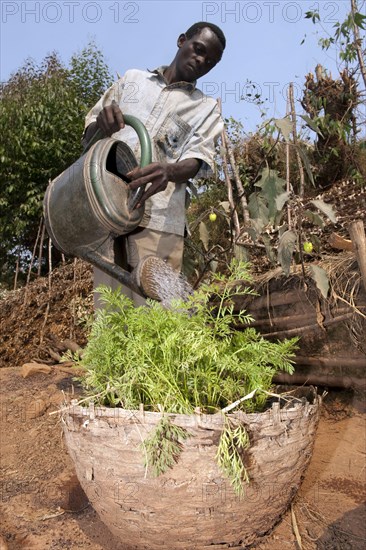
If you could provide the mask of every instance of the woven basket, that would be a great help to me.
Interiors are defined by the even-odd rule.
[[[108,528],[130,549],[198,549],[239,548],[253,543],[270,530],[282,516],[298,489],[311,455],[320,412],[321,399],[312,388],[302,388],[302,394],[284,407],[276,401],[267,412],[248,414],[238,412],[229,416],[244,424],[250,437],[250,449],[245,452],[244,459],[251,482],[245,485],[245,495],[238,497],[233,491],[229,481],[218,468],[215,457],[223,423],[222,415],[188,415],[170,414],[174,423],[187,429],[191,435],[183,444],[183,451],[176,465],[165,474],[155,478],[146,471],[141,443],[161,418],[161,413],[117,409],[73,406],[63,414],[63,428],[69,452],[73,460],[79,480],[92,505]]]

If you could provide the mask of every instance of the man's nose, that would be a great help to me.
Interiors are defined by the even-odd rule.
[[[206,65],[206,60],[205,56],[199,55],[198,57],[197,55],[196,62],[197,66],[201,67],[205,67]]]

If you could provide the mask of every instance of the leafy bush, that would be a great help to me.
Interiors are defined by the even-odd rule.
[[[49,182],[74,162],[82,153],[81,141],[85,115],[109,85],[112,79],[102,53],[92,41],[80,52],[72,56],[68,69],[61,61],[56,53],[49,54],[38,66],[32,59],[26,61],[24,65],[5,82],[0,85],[0,125],[2,129],[2,139],[0,145],[0,180],[2,184],[0,203],[0,230],[2,237],[0,244],[0,280],[9,284],[13,279],[16,261],[20,258],[20,278],[24,279],[31,256],[42,214],[42,205],[45,191]]]
[[[254,390],[269,390],[273,375],[279,370],[293,372],[291,360],[294,356],[295,339],[275,343],[265,340],[252,327],[236,332],[235,323],[248,323],[252,318],[243,311],[235,312],[233,298],[239,295],[254,294],[248,285],[250,278],[246,264],[233,263],[229,277],[215,275],[212,283],[203,285],[191,297],[187,303],[177,302],[168,310],[159,303],[151,301],[148,307],[135,308],[128,298],[106,287],[99,288],[105,307],[98,315],[92,327],[90,338],[82,360],[87,372],[82,382],[90,395],[100,394],[102,403],[134,410],[142,403],[147,409],[191,414],[197,406],[208,413],[217,411]],[[261,405],[265,400],[265,394],[259,393],[255,401],[251,400],[242,405],[248,410]]]

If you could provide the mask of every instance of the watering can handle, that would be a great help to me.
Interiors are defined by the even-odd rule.
[[[139,139],[141,152],[140,167],[143,168],[152,162],[152,149],[150,137],[143,123],[136,117],[132,115],[123,115],[124,122],[135,130]],[[128,205],[130,211],[133,210],[140,200],[142,195],[143,195],[145,186],[141,186],[133,192],[131,194]],[[98,128],[98,129],[87,144],[83,152],[84,155],[96,142],[105,137],[102,130]]]
[[[141,150],[141,154],[140,167],[143,167],[151,163],[152,159],[152,150],[150,137],[144,125],[137,117],[130,115],[123,115],[124,122],[135,130],[138,136]],[[105,137],[103,132],[99,127],[95,133],[89,141],[84,149],[83,154],[85,154],[96,142]]]

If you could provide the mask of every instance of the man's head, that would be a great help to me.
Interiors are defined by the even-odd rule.
[[[226,40],[224,35],[220,28],[213,24],[206,22],[199,22],[191,26],[185,33],[180,35],[177,42],[178,50],[173,63],[174,63],[178,79],[190,82],[194,81],[208,73],[221,59],[224,50],[226,45]]]
[[[188,39],[192,38],[195,34],[199,34],[203,28],[208,28],[216,35],[220,42],[223,50],[225,49],[226,45],[226,39],[222,30],[216,25],[212,23],[206,22],[199,22],[192,25],[185,33],[185,34]]]

